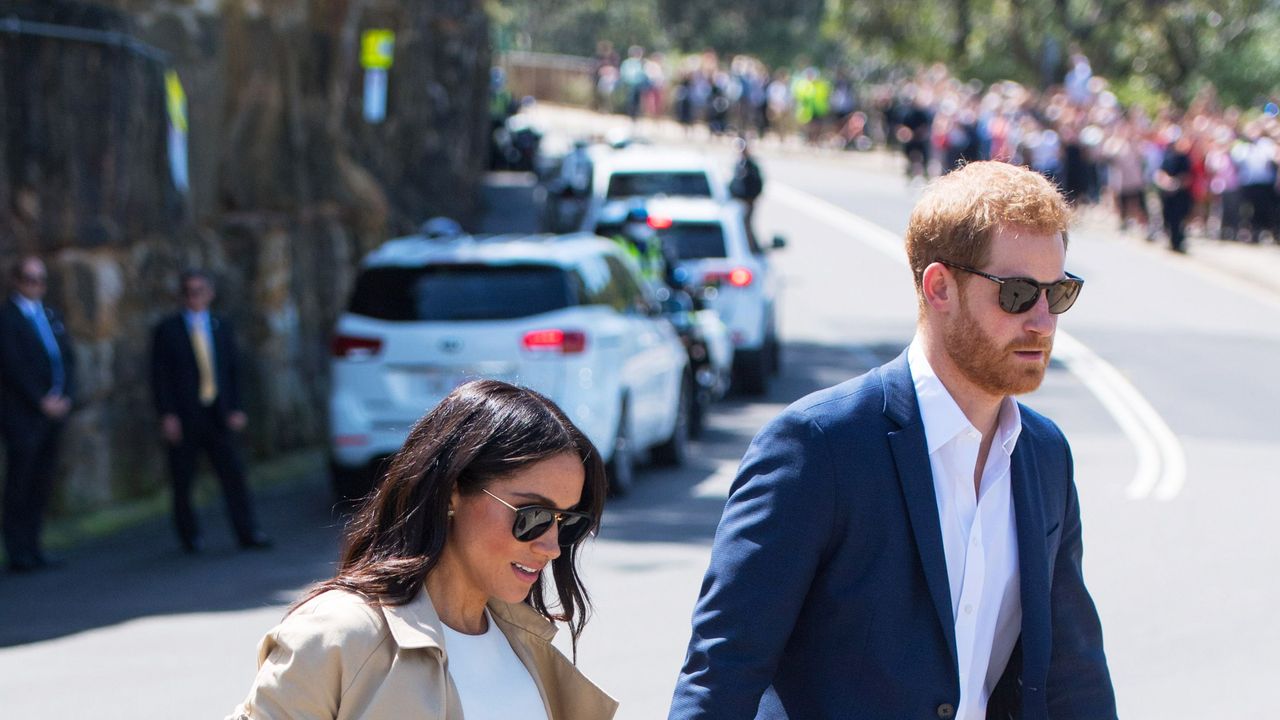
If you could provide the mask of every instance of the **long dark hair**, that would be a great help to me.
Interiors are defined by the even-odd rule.
[[[424,580],[438,562],[448,535],[448,509],[453,489],[466,496],[478,493],[489,484],[537,462],[568,452],[580,457],[586,474],[581,499],[575,509],[592,515],[593,530],[599,523],[607,487],[604,465],[593,444],[552,401],[537,392],[494,380],[477,380],[458,387],[413,426],[401,450],[392,457],[384,478],[347,525],[337,576],[312,587],[293,608],[330,589],[342,589],[359,593],[379,604],[395,606],[410,603],[423,589]],[[576,567],[579,545],[564,548],[551,565],[559,602],[548,607],[541,574],[524,601],[547,619],[567,624],[575,646],[590,611],[589,599]]]

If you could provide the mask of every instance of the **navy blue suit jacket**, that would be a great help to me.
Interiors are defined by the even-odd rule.
[[[752,442],[734,482],[715,538],[710,565],[694,612],[692,637],[669,717],[674,718],[790,718],[794,720],[947,718],[958,702],[960,693],[948,577],[925,434],[905,354],[866,375],[801,399],[765,427]],[[1116,716],[1114,695],[1103,651],[1100,622],[1081,575],[1081,527],[1069,446],[1056,424],[1021,406],[1023,428],[1012,457],[1012,488],[1020,562],[1022,624],[1019,642],[988,707],[988,718],[1107,720]]]
[[[40,409],[40,403],[53,387],[53,367],[46,349],[36,328],[13,299],[9,298],[0,303],[0,411],[3,415],[2,423],[7,433],[22,434],[43,432],[46,424],[51,422]],[[76,391],[74,349],[69,335],[59,315],[46,305],[45,313],[61,356],[63,369],[63,395],[74,400]]]
[[[164,318],[155,328],[152,346],[152,391],[157,414],[176,414],[185,426],[197,422],[203,407],[199,399],[200,374],[184,315],[180,312]],[[240,360],[233,330],[228,322],[219,316],[210,314],[214,371],[218,393],[215,403],[221,417],[225,417],[229,412],[242,410],[240,387],[241,377]]]

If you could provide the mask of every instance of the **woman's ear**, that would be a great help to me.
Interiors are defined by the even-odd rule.
[[[945,313],[953,309],[958,299],[958,287],[955,276],[946,266],[939,262],[933,262],[925,268],[922,275],[922,292],[926,306],[933,311]]]

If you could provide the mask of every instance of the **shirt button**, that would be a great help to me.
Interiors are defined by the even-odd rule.
[[[953,705],[949,703],[944,703],[938,706],[936,713],[940,720],[951,720],[955,714],[955,709]]]
[[[973,610],[973,606],[970,604],[968,604],[964,606],[964,610],[965,614],[971,614]]]

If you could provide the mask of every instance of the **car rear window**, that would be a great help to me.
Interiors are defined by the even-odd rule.
[[[618,172],[610,176],[606,197],[611,198],[662,195],[674,196],[711,197],[712,193],[708,178],[704,172],[691,171],[689,172]]]
[[[674,223],[669,227],[659,231],[664,246],[673,249],[675,256],[681,260],[709,258],[722,258],[727,256],[723,228],[720,223]]]
[[[352,313],[383,320],[402,321],[447,321],[498,320],[529,316],[564,308],[576,304],[566,272],[559,267],[532,264],[526,265],[443,264],[413,268],[391,267],[368,268],[358,276],[349,309]]]

